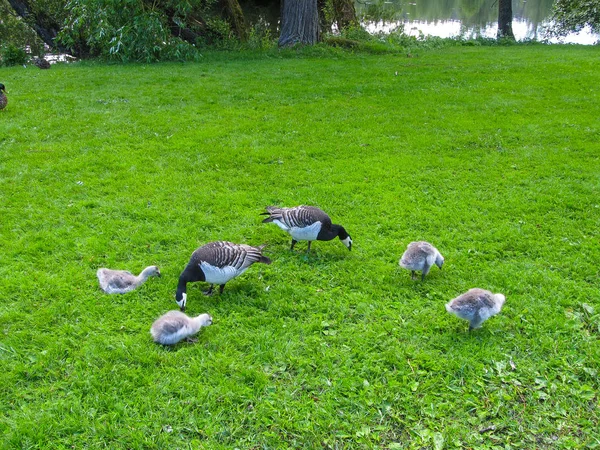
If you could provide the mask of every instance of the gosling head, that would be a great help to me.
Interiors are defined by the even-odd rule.
[[[153,276],[160,277],[161,275],[160,271],[158,266],[150,266],[146,269],[148,272],[148,276]]]
[[[443,256],[438,252],[437,251],[436,261],[435,259],[435,263],[441,270],[445,260]]]
[[[205,313],[198,316],[195,318],[201,323],[199,324],[203,327],[207,326],[212,325],[213,321],[212,316],[209,316],[211,315]]]
[[[0,91],[2,91],[6,92],[4,84],[0,83]]]
[[[503,294],[497,293],[499,294],[494,294],[494,299],[499,308],[503,308],[502,307],[505,302],[505,297]]]
[[[187,294],[178,290],[176,294],[176,302],[182,312],[185,312],[186,304]]]

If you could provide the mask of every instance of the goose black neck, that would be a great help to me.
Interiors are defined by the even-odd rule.
[[[179,279],[179,280],[176,293],[176,299],[179,300],[182,298],[182,294],[187,292],[187,283],[188,281],[186,277],[182,274]]]
[[[328,241],[333,239],[338,236],[342,239],[344,239],[349,235],[341,225],[332,224],[330,228],[322,228],[317,236],[317,240],[324,241]]]

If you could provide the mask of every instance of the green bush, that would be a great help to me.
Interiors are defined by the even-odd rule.
[[[274,44],[274,39],[269,28],[267,23],[263,21],[259,21],[253,25],[250,31],[248,42],[248,46],[252,49],[266,49],[272,47]]]
[[[12,44],[8,44],[1,49],[0,53],[3,65],[8,66],[22,65],[27,63],[28,59],[28,56],[25,50]]]

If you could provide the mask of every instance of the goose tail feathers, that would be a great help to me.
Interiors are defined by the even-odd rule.
[[[266,212],[263,212],[259,214],[262,215],[266,215],[270,216],[266,218],[261,222],[264,223],[268,223],[273,222],[273,220],[277,218],[272,216],[273,214],[277,214],[280,210],[281,209],[274,206],[269,206],[267,207],[266,208]]]

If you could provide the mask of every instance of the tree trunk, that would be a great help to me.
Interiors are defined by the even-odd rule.
[[[512,0],[498,0],[499,9],[498,18],[498,26],[497,37],[498,39],[503,38],[514,40],[514,36],[512,28]]]
[[[319,29],[321,33],[327,34],[332,32],[332,26],[335,21],[335,18],[329,17],[327,12],[330,5],[331,0],[317,0],[317,4],[319,19]]]
[[[31,26],[38,35],[42,41],[52,48],[65,52],[68,50],[64,47],[56,44],[55,39],[60,29],[60,24],[56,22],[53,18],[42,12],[37,12],[31,13],[32,9],[26,0],[7,0],[16,13],[30,26]]]
[[[228,17],[231,24],[235,32],[238,37],[242,42],[246,42],[248,38],[248,32],[243,12],[238,0],[223,0]]]
[[[358,21],[356,17],[356,13],[353,0],[332,0],[333,5],[335,20],[340,31],[350,26],[354,26],[358,25]]]
[[[317,0],[282,0],[281,25],[281,32],[278,44],[281,47],[289,47],[298,44],[314,45],[320,38],[318,9],[317,8]]]

